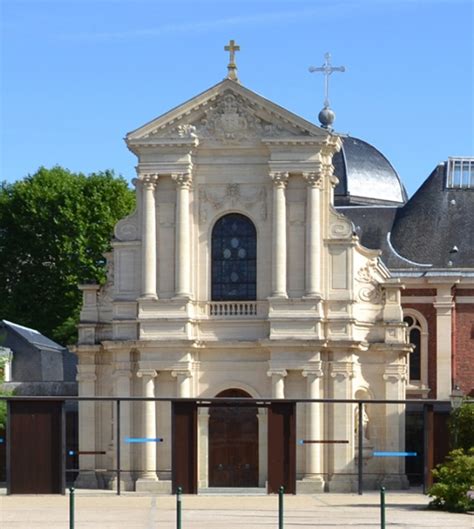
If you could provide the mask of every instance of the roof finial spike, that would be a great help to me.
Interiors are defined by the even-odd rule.
[[[235,52],[240,50],[240,46],[236,45],[234,40],[230,40],[228,45],[224,46],[224,50],[229,52],[229,63],[227,67],[228,69],[227,79],[239,82],[237,74],[237,67],[235,63]]]
[[[325,94],[324,107],[320,112],[318,117],[323,128],[330,128],[335,118],[335,113],[330,109],[329,94],[329,76],[334,72],[345,72],[345,66],[333,67],[331,64],[331,54],[328,52],[324,54],[325,62],[321,67],[309,67],[309,73],[322,72],[325,77]]]

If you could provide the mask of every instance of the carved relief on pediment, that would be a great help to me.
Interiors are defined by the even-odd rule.
[[[166,127],[152,133],[153,137],[161,137],[171,139],[189,139],[194,138],[205,139],[226,144],[238,144],[244,142],[250,142],[262,137],[286,137],[296,135],[297,131],[292,131],[291,128],[275,122],[269,114],[268,120],[257,115],[257,111],[243,97],[230,92],[226,92],[196,111],[193,111],[194,115],[188,116],[188,122],[182,122],[170,129]],[[260,113],[266,113],[262,109]]]
[[[212,214],[220,209],[239,207],[243,207],[247,210],[258,209],[260,220],[266,220],[267,216],[267,191],[264,186],[250,185],[243,185],[234,183],[221,186],[214,186],[212,191],[205,186],[199,186],[198,196],[199,200],[199,223],[205,223]]]

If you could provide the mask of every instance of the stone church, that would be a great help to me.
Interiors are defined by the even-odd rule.
[[[81,285],[84,298],[77,351],[80,396],[211,397],[249,397],[261,399],[403,399],[407,396],[448,398],[452,388],[453,284],[466,309],[474,294],[474,276],[461,271],[474,265],[471,253],[442,248],[451,261],[433,264],[428,242],[416,243],[419,206],[411,206],[397,173],[381,153],[362,140],[331,131],[332,112],[326,107],[320,115],[323,126],[316,126],[246,88],[237,79],[235,63],[231,60],[225,80],[125,136],[128,148],[137,156],[136,211],[117,224],[109,255],[107,285]],[[198,482],[200,490],[215,487],[266,487],[268,438],[266,409],[231,416],[228,433],[224,432],[225,413],[202,407],[197,420]],[[352,491],[358,454],[356,405],[307,403],[297,406],[297,439],[344,439],[346,444],[308,444],[297,449],[296,474],[298,491]],[[166,401],[122,403],[122,435],[149,438],[163,437],[163,443],[122,444],[123,485],[129,490],[169,490],[171,471],[171,407]],[[110,403],[83,402],[80,406],[80,450],[104,450],[103,455],[82,455],[78,483],[83,486],[113,486],[113,476],[98,476],[94,469],[115,467],[114,406]],[[380,450],[403,450],[405,446],[404,407],[395,404],[364,407],[364,444]],[[399,458],[365,459],[374,487],[390,477],[394,486],[405,487],[404,462]],[[242,436],[245,457],[227,436]],[[443,180],[447,164],[434,171]],[[472,193],[456,206],[467,208]],[[425,206],[430,207],[440,185]]]

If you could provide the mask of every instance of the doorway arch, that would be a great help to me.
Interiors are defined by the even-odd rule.
[[[258,440],[259,435],[258,426],[258,408],[254,406],[222,406],[216,405],[209,408],[209,459],[209,487],[258,487],[259,473]],[[215,397],[230,398],[251,398],[250,394],[240,389],[232,388],[221,392]]]

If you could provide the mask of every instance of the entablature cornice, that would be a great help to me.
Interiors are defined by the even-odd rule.
[[[148,150],[152,149],[159,150],[163,150],[172,148],[175,149],[177,148],[183,150],[191,150],[195,148],[199,145],[199,140],[197,137],[183,138],[152,138],[129,140],[127,142],[128,147],[134,154],[139,155],[142,150]]]
[[[186,160],[178,159],[180,160],[148,163],[141,163],[136,167],[137,175],[137,179],[134,179],[134,185],[138,184],[143,181],[151,179],[156,182],[157,182],[160,176],[170,176],[174,174],[192,174],[193,166],[192,162],[190,160]]]

